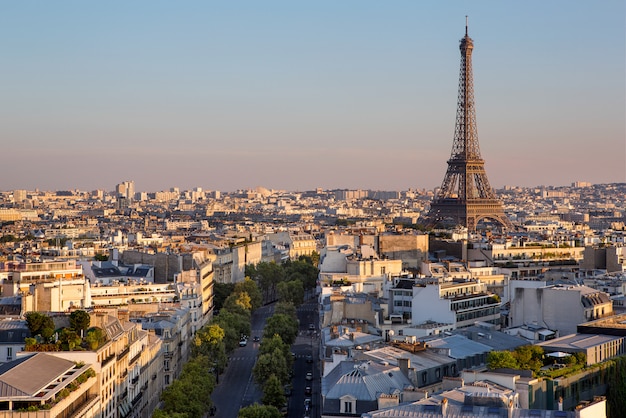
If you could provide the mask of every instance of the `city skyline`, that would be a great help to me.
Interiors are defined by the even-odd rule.
[[[474,41],[474,80],[478,135],[487,173],[493,187],[554,185],[559,187],[577,181],[609,183],[626,181],[626,107],[624,2],[614,0],[599,3],[554,1],[513,4],[451,2],[441,3],[317,2],[311,5],[274,2],[228,4],[148,2],[88,4],[70,1],[4,4],[2,18],[4,64],[0,71],[4,99],[2,107],[3,162],[0,166],[0,189],[109,190],[124,180],[135,180],[136,190],[190,189],[194,187],[226,191],[263,187],[288,190],[335,189],[398,190],[439,187],[444,176],[454,131],[459,65],[458,41],[464,36],[465,16],[469,14],[469,35]]]

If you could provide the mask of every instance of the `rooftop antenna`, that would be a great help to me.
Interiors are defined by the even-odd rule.
[[[465,34],[467,37],[468,33],[468,17],[466,14],[465,18],[466,16],[466,32]]]

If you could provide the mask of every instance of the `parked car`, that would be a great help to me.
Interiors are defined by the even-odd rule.
[[[312,379],[312,372],[307,372],[306,375],[306,379],[307,381],[311,381]]]

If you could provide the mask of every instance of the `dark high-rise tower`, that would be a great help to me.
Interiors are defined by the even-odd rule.
[[[506,227],[512,227],[510,220],[506,217],[501,203],[497,198],[489,183],[484,167],[484,161],[481,157],[478,139],[475,108],[471,57],[473,49],[473,40],[468,36],[466,20],[466,32],[464,38],[460,42],[461,61],[456,122],[451,157],[448,161],[448,167],[440,190],[431,204],[431,209],[427,216],[427,224],[464,225],[471,231],[475,229],[480,220],[489,218]]]

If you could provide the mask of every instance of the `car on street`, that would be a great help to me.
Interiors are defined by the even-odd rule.
[[[313,359],[312,361],[312,355],[308,354],[306,356],[306,362],[308,363],[312,363]]]
[[[311,331],[315,330],[315,325],[312,323],[311,322],[308,326],[308,329]]]
[[[305,389],[305,396],[311,396],[312,394],[312,390],[311,386],[306,386]]]
[[[306,375],[306,379],[307,381],[311,381],[312,379],[312,372],[307,372]]]
[[[254,336],[253,339],[254,342],[259,342],[260,340],[260,338],[258,336]]]
[[[247,344],[247,339],[241,339],[239,343],[239,346],[242,347],[246,346]]]

